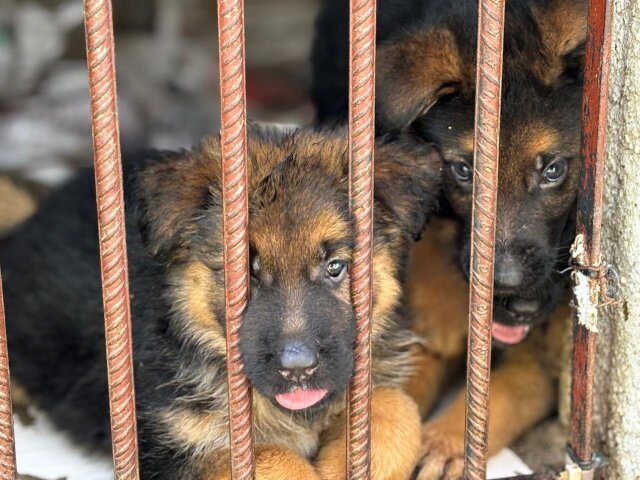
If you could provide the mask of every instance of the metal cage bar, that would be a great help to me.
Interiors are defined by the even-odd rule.
[[[481,0],[479,4],[474,156],[473,201],[470,280],[468,355],[467,362],[467,405],[465,435],[465,480],[482,480],[486,479],[489,402],[489,387],[491,356],[491,326],[493,311],[493,289],[498,168],[503,44],[505,0]]]
[[[601,258],[600,232],[602,220],[602,196],[603,192],[609,71],[611,48],[611,27],[613,7],[613,0],[589,0],[588,27],[585,61],[582,119],[581,169],[577,203],[576,235],[583,240],[584,251],[578,260],[577,268],[582,268],[586,274],[589,290],[588,300],[590,304],[583,308],[580,301],[576,302],[578,306],[578,318],[574,326],[574,348],[572,358],[572,368],[571,411],[569,448],[574,460],[588,469],[593,457],[592,444],[593,383],[594,381],[597,332],[596,328],[598,302],[601,291],[601,280],[605,274]],[[591,321],[584,322],[584,316],[591,317]]]
[[[373,181],[374,173],[374,142],[376,19],[376,0],[350,0],[349,117],[349,186],[350,210],[355,226],[355,245],[351,267],[351,295],[356,321],[356,334],[354,354],[354,372],[351,382],[348,398],[347,478],[351,480],[370,478],[370,408],[371,386],[371,338],[372,290]]]
[[[118,480],[138,479],[139,475],[132,348],[131,322],[125,230],[125,217],[117,106],[112,15],[111,0],[85,0],[84,9],[94,157],[102,287],[107,357],[112,444],[114,460],[115,475]]]
[[[13,418],[10,383],[10,377],[5,318],[3,290],[2,285],[2,276],[0,270],[0,479],[5,480],[15,480],[17,476],[15,450]]]
[[[248,302],[250,281],[249,274],[248,207],[246,99],[245,82],[244,15],[244,0],[218,0],[218,32],[221,106],[221,136],[223,197],[225,304],[230,441],[231,451],[231,473],[234,480],[253,479],[254,463],[251,389],[242,364],[239,346],[239,331],[243,312]]]

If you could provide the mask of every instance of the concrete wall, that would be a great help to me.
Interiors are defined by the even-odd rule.
[[[617,268],[621,276],[623,301],[619,307],[600,315],[599,370],[596,385],[596,437],[599,441],[599,448],[609,458],[610,464],[602,476],[608,480],[627,480],[640,479],[640,0],[615,0],[611,69],[606,181],[604,195],[603,258]]]

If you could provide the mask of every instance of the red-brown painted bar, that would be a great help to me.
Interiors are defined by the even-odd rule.
[[[486,478],[491,350],[491,324],[493,312],[493,289],[499,143],[503,41],[505,0],[480,0],[479,7],[475,124],[472,233],[471,246],[469,329],[467,370],[467,402],[465,444],[465,480],[482,480]]]
[[[223,182],[224,260],[225,268],[225,303],[229,413],[230,421],[231,473],[234,480],[252,479],[254,470],[253,435],[250,385],[244,371],[239,348],[239,332],[242,316],[249,297],[249,245],[248,241],[247,144],[244,36],[244,5],[242,0],[218,0],[218,33],[221,105],[221,139]]]
[[[589,270],[601,274],[600,231],[602,219],[602,203],[605,150],[609,68],[611,48],[611,26],[613,6],[612,0],[590,0],[588,11],[588,29],[585,60],[582,118],[582,160],[578,198],[576,234],[583,236],[585,248],[584,265]],[[569,445],[577,460],[583,464],[589,464],[592,460],[592,434],[593,388],[597,333],[576,322],[574,329],[574,347],[572,363],[572,402]],[[590,288],[599,289],[598,278],[591,278]]]
[[[0,272],[0,480],[15,480],[17,476],[16,465],[14,431],[11,397],[9,364],[4,306],[1,270]]]
[[[132,347],[123,190],[117,105],[112,17],[112,8],[110,0],[85,0],[84,8],[94,156],[98,221],[108,372],[112,443],[114,460],[115,476],[118,480],[139,478],[132,353]]]
[[[347,477],[351,480],[370,478],[370,432],[371,360],[372,268],[374,138],[375,132],[374,117],[375,81],[376,0],[350,0],[350,6],[349,149],[350,173],[350,210],[354,219],[356,239],[351,268],[351,293],[356,322],[356,335],[354,355],[354,373],[348,394],[348,408]]]

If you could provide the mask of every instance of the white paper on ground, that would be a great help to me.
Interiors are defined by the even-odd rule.
[[[110,459],[106,457],[86,454],[81,448],[74,445],[66,435],[56,430],[45,415],[30,408],[29,413],[35,420],[33,424],[26,426],[21,423],[18,417],[14,416],[17,464],[19,473],[26,474],[47,480],[55,480],[63,478],[67,480],[113,480],[113,474]]]
[[[35,420],[33,424],[26,426],[22,424],[16,415],[15,420],[16,449],[18,469],[21,474],[27,474],[47,480],[57,480],[61,478],[68,480],[112,480],[113,476],[110,459],[104,456],[90,455],[74,445],[66,435],[56,430],[43,413],[30,409],[29,413]],[[521,459],[510,450],[505,449],[489,460],[488,473],[488,479],[502,478],[518,474],[532,473],[530,469],[523,463]]]
[[[496,479],[509,477],[517,475],[524,475],[534,473],[512,450],[504,449],[488,460],[488,470],[487,475],[488,479]]]

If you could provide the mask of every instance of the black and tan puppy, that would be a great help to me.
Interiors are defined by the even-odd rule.
[[[565,293],[566,277],[557,272],[566,269],[570,244],[574,234],[575,200],[578,178],[582,69],[586,31],[586,2],[582,0],[510,0],[506,5],[506,15],[496,250],[495,306],[493,334],[496,345],[518,345],[525,340],[535,326],[544,323],[558,306]],[[414,395],[428,394],[422,401],[423,412],[428,410],[438,389],[428,387],[430,380],[444,379],[443,369],[433,365],[462,361],[467,298],[443,293],[442,285],[463,281],[468,277],[473,155],[473,130],[478,1],[471,0],[383,1],[378,2],[377,132],[384,135],[409,134],[435,145],[443,157],[445,210],[457,221],[454,235],[449,237],[452,259],[460,268],[456,278],[433,283],[433,271],[420,263],[433,258],[421,251],[430,248],[423,245],[416,250],[409,289],[418,331],[427,335],[429,344],[456,349],[445,352],[432,347],[433,363],[423,358],[423,388],[411,387]],[[314,49],[314,94],[320,122],[332,122],[346,117],[347,1],[326,0],[322,6]],[[492,431],[501,430],[496,422],[508,422],[514,434],[492,441],[495,450],[550,411],[550,406],[537,409],[535,415],[509,415],[520,401],[529,398],[551,406],[552,389],[516,388],[506,383],[502,392],[494,373],[492,380]],[[462,458],[463,409],[459,407],[457,414],[446,417],[450,438],[441,437],[440,447],[431,445],[430,463],[434,472],[441,472],[449,460]],[[429,308],[429,298],[445,299],[450,311]],[[523,362],[509,371],[515,376],[527,377],[525,370],[534,362]],[[546,372],[533,366],[536,372],[546,379]]]
[[[254,393],[257,477],[261,479],[329,479],[345,477],[344,394],[352,372],[354,327],[349,288],[349,267],[354,236],[348,210],[348,156],[345,136],[251,127],[248,144],[250,196],[251,296],[240,334],[240,349]],[[157,155],[135,166],[127,165],[127,225],[141,469],[143,479],[215,479],[228,477],[228,424],[225,362],[220,151],[218,139],[209,138],[193,151]],[[1,250],[13,376],[58,425],[86,444],[108,444],[109,427],[93,184],[92,176],[85,173],[52,195],[46,204]],[[373,477],[379,479],[404,479],[419,460],[420,422],[416,404],[398,387],[410,373],[410,351],[415,339],[402,315],[401,290],[409,248],[436,206],[439,171],[437,154],[424,147],[420,152],[402,145],[381,145],[376,149],[374,239],[373,376],[375,387],[372,408]]]

